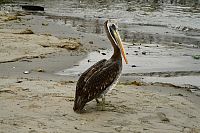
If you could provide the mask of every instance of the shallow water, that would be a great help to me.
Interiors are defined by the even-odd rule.
[[[172,43],[187,44],[194,45],[194,47],[200,47],[200,7],[197,3],[196,6],[192,6],[199,1],[192,1],[188,2],[184,1],[169,1],[167,0],[162,2],[155,3],[142,0],[140,2],[124,0],[117,0],[113,2],[109,0],[98,0],[100,1],[92,0],[40,0],[34,1],[22,0],[18,0],[13,4],[9,4],[3,8],[10,10],[21,10],[20,5],[29,4],[44,6],[45,8],[45,15],[52,19],[57,20],[58,23],[63,24],[69,23],[79,31],[84,32],[99,34],[104,33],[103,22],[107,19],[113,19],[117,21],[119,25],[121,31],[120,32],[124,41],[129,42],[153,43],[157,43],[174,44]]]
[[[196,60],[191,57],[192,56],[187,56],[181,55],[181,50],[177,49],[178,50],[173,50],[173,52],[168,52],[172,50],[168,50],[164,48],[160,48],[161,46],[157,47],[149,48],[151,47],[138,46],[134,46],[134,48],[128,48],[126,43],[126,49],[128,54],[133,49],[138,52],[134,53],[136,54],[129,54],[127,55],[129,63],[130,64],[127,64],[123,63],[123,68],[122,75],[125,76],[133,76],[142,77],[142,81],[147,82],[156,82],[169,83],[174,84],[178,86],[192,85],[198,88],[200,88],[200,67],[199,69],[200,64],[200,60]],[[103,50],[99,51],[96,51],[91,53],[83,60],[74,65],[72,68],[65,69],[58,72],[55,74],[61,75],[74,76],[78,76],[87,69],[91,66],[98,61],[102,59],[109,59],[111,56],[113,52],[112,50]],[[188,53],[188,54],[192,54],[190,50],[184,51]],[[143,55],[142,52],[143,50],[147,52],[147,54]],[[160,50],[167,50],[163,52],[160,52],[163,54],[159,54]],[[140,47],[140,51],[137,51],[138,47]]]

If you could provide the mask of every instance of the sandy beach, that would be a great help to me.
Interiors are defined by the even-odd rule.
[[[42,17],[39,19],[35,16],[24,14],[0,12],[0,104],[0,133],[68,133],[81,133],[85,132],[92,133],[111,133],[115,132],[130,133],[200,133],[200,96],[190,91],[190,88],[186,88],[169,84],[145,83],[133,76],[123,76],[115,88],[106,95],[106,111],[98,111],[96,105],[95,101],[90,102],[85,106],[86,111],[82,114],[78,114],[73,111],[74,96],[76,84],[78,76],[68,76],[56,75],[55,72],[71,67],[84,58],[89,52],[110,47],[105,45],[109,41],[104,37],[98,35],[82,34],[78,33],[67,27],[66,35],[57,35],[64,30],[61,25],[59,32],[45,28],[54,24],[54,22],[50,22]],[[32,22],[26,22],[31,18]],[[36,25],[35,20],[38,20]]]

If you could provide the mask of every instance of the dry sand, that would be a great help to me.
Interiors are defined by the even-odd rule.
[[[82,114],[77,114],[73,112],[73,104],[76,82],[76,80],[60,80],[55,76],[43,73],[54,79],[46,80],[39,78],[34,78],[28,75],[19,77],[11,76],[1,76],[0,83],[0,132],[3,133],[38,133],[61,133],[72,132],[107,133],[117,132],[146,133],[200,133],[200,104],[199,106],[200,97],[185,90],[179,90],[173,87],[160,85],[156,86],[148,85],[143,85],[137,86],[133,84],[119,84],[107,95],[106,100],[107,100],[106,111],[97,111],[95,101],[88,103],[85,108],[87,110]],[[26,30],[24,29],[20,29],[14,31],[6,29],[0,29],[0,57],[1,55],[0,62],[5,64],[11,61],[18,62],[19,59],[40,56],[50,53],[59,52],[68,49],[68,46],[72,46],[80,44],[78,41],[67,39],[66,41],[53,36],[30,34],[14,34]],[[1,13],[0,18],[1,25],[4,25],[8,20],[8,15]],[[25,68],[24,64],[21,69]],[[67,42],[68,45],[63,45]]]
[[[16,29],[14,33],[10,30],[1,29],[0,32],[0,41],[1,39],[0,48],[0,63],[15,61],[16,61],[23,58],[32,58],[44,55],[51,53],[59,52],[63,51],[63,49],[75,50],[76,48],[77,50],[80,45],[80,42],[77,40],[71,39],[62,39],[62,40],[52,36],[45,35],[25,34],[21,34],[24,32],[29,30],[25,29],[24,31],[20,31],[20,30],[16,32]]]

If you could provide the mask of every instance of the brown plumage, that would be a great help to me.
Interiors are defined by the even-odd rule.
[[[77,83],[76,90],[74,106],[74,111],[80,113],[83,109],[86,103],[94,99],[96,99],[104,96],[111,88],[117,81],[120,76],[122,69],[122,61],[121,52],[124,54],[123,46],[119,46],[122,45],[120,38],[117,34],[118,34],[116,27],[114,24],[109,25],[109,21],[105,21],[105,29],[108,37],[114,49],[114,52],[111,58],[108,60],[105,59],[101,60],[92,66],[81,75]],[[126,62],[127,62],[126,57],[124,57]]]

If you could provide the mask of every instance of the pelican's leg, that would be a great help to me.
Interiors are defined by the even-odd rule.
[[[105,111],[105,95],[103,95],[102,98],[102,111]]]
[[[96,106],[97,110],[100,111],[101,110],[101,106],[102,102],[100,101],[96,98],[97,99],[95,99],[97,103]]]
[[[106,96],[102,95],[102,101],[99,101],[97,98],[95,99],[97,103],[97,110],[105,111],[105,97]]]
[[[97,105],[101,103],[100,102],[96,97],[95,101],[96,99]]]

